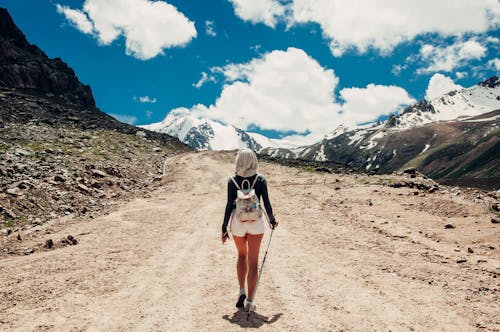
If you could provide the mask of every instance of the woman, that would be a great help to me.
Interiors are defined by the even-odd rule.
[[[228,196],[222,228],[222,243],[224,243],[229,237],[227,228],[228,224],[238,251],[237,272],[240,290],[237,302],[235,307],[244,308],[244,302],[247,297],[245,290],[245,278],[248,286],[248,298],[246,306],[246,311],[254,311],[256,307],[253,301],[254,293],[258,276],[258,259],[260,246],[265,230],[266,225],[263,212],[259,220],[251,221],[241,221],[237,213],[235,213],[237,193],[238,189],[248,188],[248,184],[252,184],[259,202],[262,198],[268,218],[270,224],[273,229],[278,225],[274,217],[271,204],[269,200],[267,186],[265,178],[261,175],[257,174],[258,163],[256,155],[251,149],[243,149],[238,152],[236,159],[236,177],[228,179]],[[246,185],[242,185],[245,181]]]

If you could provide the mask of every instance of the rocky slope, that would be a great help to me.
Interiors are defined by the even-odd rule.
[[[120,198],[126,198],[145,190],[163,174],[163,162],[167,156],[190,149],[176,138],[121,123],[96,108],[90,88],[80,83],[73,71],[59,59],[48,59],[42,51],[29,43],[4,9],[0,9],[0,228],[5,234],[20,227],[34,229],[44,222],[59,216],[93,215],[113,204]]]
[[[32,89],[51,94],[75,105],[87,107],[95,107],[95,102],[90,87],[80,83],[72,69],[67,66],[60,58],[50,59],[36,46],[29,43],[22,32],[15,24],[6,9],[0,7],[0,87],[6,87],[28,89]]]

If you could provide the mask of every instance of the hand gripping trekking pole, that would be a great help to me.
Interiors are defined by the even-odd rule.
[[[274,227],[271,231],[270,237],[266,250],[263,260],[260,267],[258,277],[254,291],[253,296],[253,300],[255,300],[257,290],[262,273],[264,264],[265,263],[268,251],[272,238],[273,233],[274,231]],[[251,313],[251,306],[248,306],[247,313],[247,319],[248,321]]]

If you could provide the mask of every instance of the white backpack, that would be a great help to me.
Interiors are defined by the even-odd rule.
[[[255,179],[252,184],[246,179],[242,181],[241,187],[237,184],[236,180],[231,176],[230,178],[237,188],[237,197],[235,201],[236,205],[236,210],[235,212],[241,222],[251,222],[256,221],[261,219],[262,213],[259,200],[255,192],[254,187],[259,177],[258,173]],[[247,189],[245,189],[245,182],[247,185]]]

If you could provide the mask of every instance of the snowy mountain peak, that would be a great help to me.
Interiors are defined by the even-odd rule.
[[[437,98],[429,102],[424,100],[408,107],[401,114],[390,117],[386,124],[386,128],[390,128],[404,130],[421,126],[433,122],[454,120],[463,117],[470,117],[489,112],[500,108],[500,79],[494,76],[476,85],[457,91],[452,91]]]
[[[499,86],[500,84],[500,78],[496,76],[493,76],[488,79],[484,81],[479,83],[480,86],[491,88],[495,88]]]
[[[344,133],[353,129],[355,129],[343,124],[342,124],[338,126],[333,130],[326,135],[325,134],[324,140],[328,140],[338,136]]]
[[[245,148],[249,148],[255,150],[259,150],[263,147],[257,141],[244,131],[231,125],[227,125],[208,119],[200,119],[193,116],[183,109],[178,109],[169,113],[163,121],[147,125],[141,126],[143,128],[175,136],[188,145],[197,150],[231,150]]]

